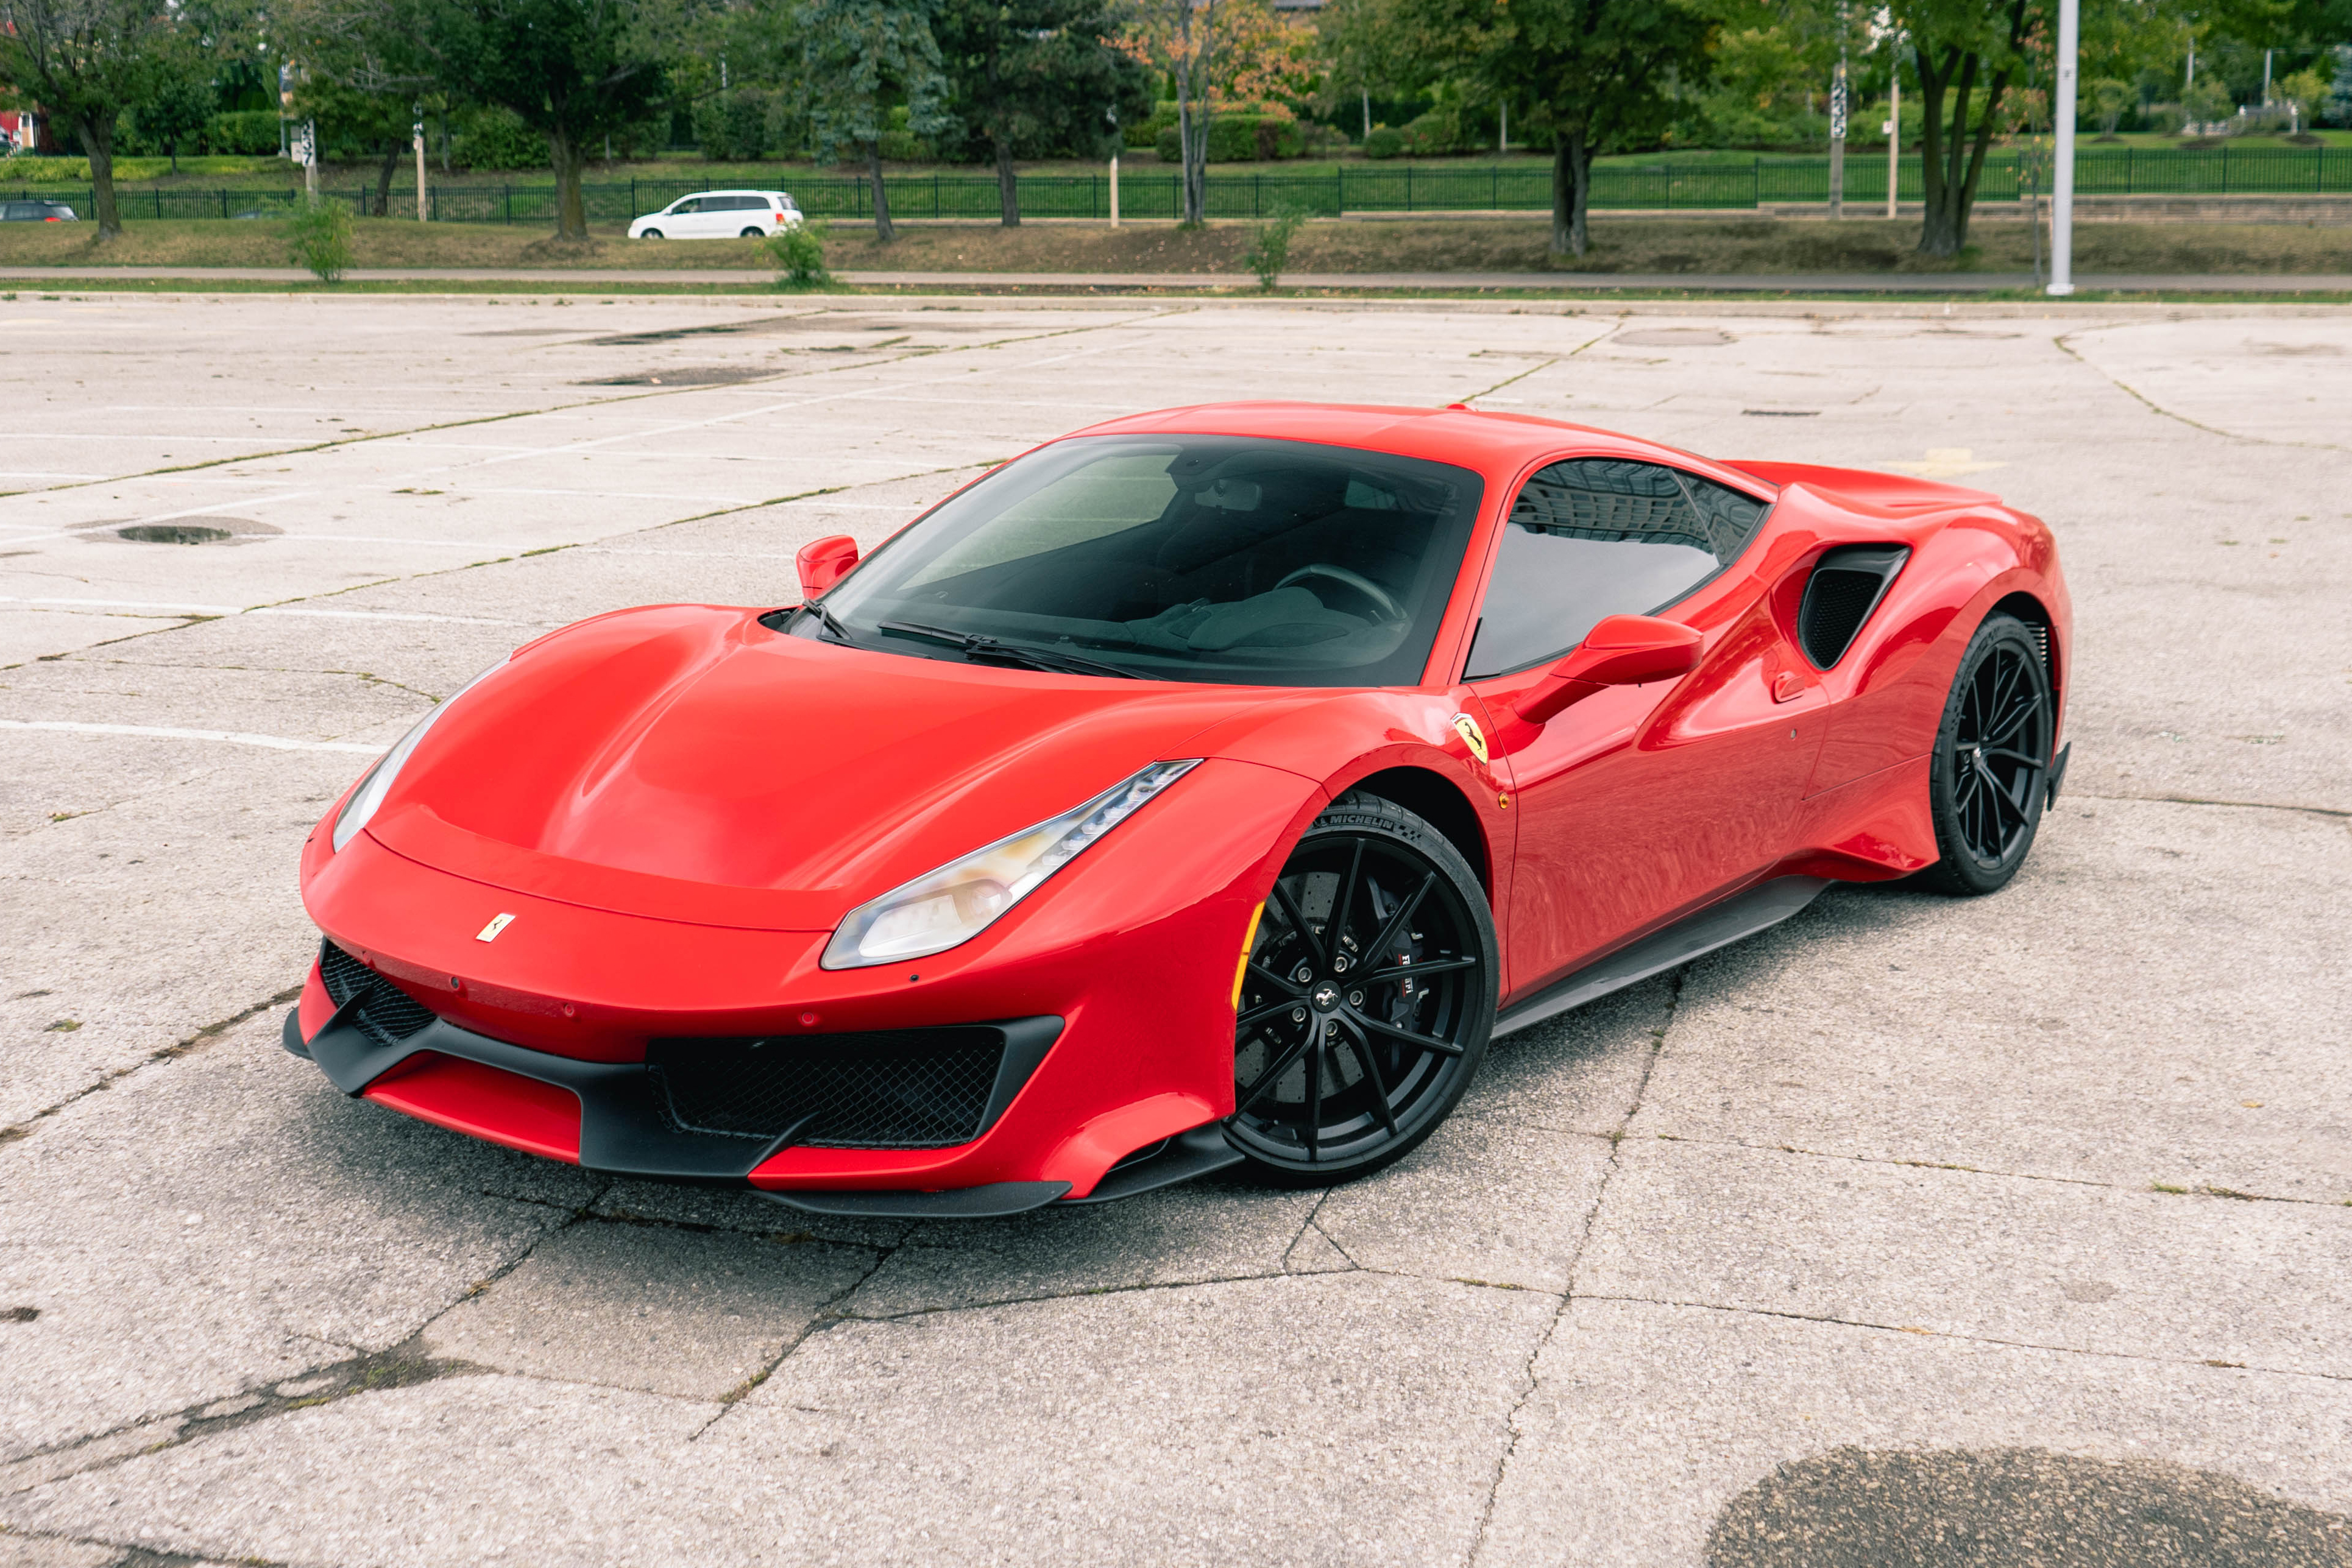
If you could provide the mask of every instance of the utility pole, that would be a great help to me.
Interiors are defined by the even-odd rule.
[[[426,175],[425,131],[420,104],[413,127],[412,136],[416,174],[416,200],[417,220],[421,223],[429,221],[428,193]]]
[[[1500,126],[1498,136],[1498,154],[1507,153],[1508,145],[1507,128],[1507,101],[1504,100],[1499,106]]]
[[[1123,143],[1123,132],[1119,127],[1118,110],[1114,104],[1106,113],[1112,131],[1108,164],[1108,207],[1110,226],[1116,229],[1120,224],[1119,160]]]
[[[1840,50],[1831,93],[1831,150],[1829,181],[1829,216],[1832,221],[1842,219],[1843,208],[1845,142],[1848,115],[1847,90],[1848,70],[1844,6],[1839,6]]]
[[[2045,291],[2050,297],[2065,297],[2074,292],[2071,278],[2072,236],[2074,183],[2074,139],[2077,107],[2080,0],[2061,0],[2057,47],[2057,89],[2054,108],[2055,144],[2052,211],[2052,250],[2051,277]]]

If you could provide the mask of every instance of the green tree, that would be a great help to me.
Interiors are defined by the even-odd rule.
[[[2110,78],[2101,78],[2086,83],[2088,97],[2099,118],[2103,138],[2114,136],[2122,113],[2130,101],[2131,90],[2127,83]]]
[[[1117,139],[1117,125],[1148,119],[1153,108],[1150,82],[1141,63],[1110,47],[1115,22],[1099,0],[943,0],[932,26],[950,87],[952,110],[968,133],[990,145],[999,179],[1003,225],[1020,225],[1015,160],[1062,153],[1087,159],[1106,155]]]
[[[188,57],[205,42],[188,12],[148,0],[0,0],[0,82],[43,107],[54,120],[72,131],[89,160],[98,239],[102,243],[120,235],[122,227],[113,183],[113,151],[124,110],[151,99],[187,68]]]
[[[583,168],[606,137],[625,131],[665,98],[665,27],[672,19],[651,0],[416,0],[415,37],[422,57],[442,85],[456,96],[507,109],[546,137],[557,185],[557,237],[575,241],[588,237],[581,186]]]
[[[1592,161],[1596,154],[1654,143],[1674,117],[1673,87],[1703,81],[1709,67],[1707,47],[1717,24],[1691,0],[1402,0],[1406,11],[1445,52],[1440,58],[1452,73],[1472,79],[1488,99],[1526,106],[1529,138],[1549,137],[1553,152],[1551,253],[1586,255]]]
[[[851,147],[863,152],[869,174],[877,243],[895,240],[883,177],[880,144],[890,110],[902,102],[908,110],[908,130],[919,137],[944,133],[954,122],[946,107],[948,85],[931,25],[935,8],[929,0],[805,0],[794,16],[803,46],[803,70],[811,93],[811,136],[819,159],[832,162]]]
[[[178,173],[177,159],[184,146],[198,139],[209,124],[217,108],[216,96],[202,58],[184,54],[168,67],[148,96],[132,107],[130,116],[141,138],[169,154],[173,173]]]
[[[2040,0],[1892,0],[1891,12],[1911,48],[1924,112],[1921,152],[1925,212],[1918,251],[1936,256],[1954,256],[1962,249],[2003,97],[2025,71],[2028,31],[2042,22]]]

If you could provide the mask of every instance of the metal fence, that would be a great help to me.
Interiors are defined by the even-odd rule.
[[[1255,218],[1287,207],[1319,215],[1378,212],[1545,211],[1551,205],[1549,165],[1531,161],[1515,164],[1344,164],[1321,172],[1212,170],[1205,188],[1211,218]],[[2096,149],[2078,153],[2075,187],[2080,194],[2352,194],[2352,148],[2229,148],[2209,151]],[[1599,165],[1593,170],[1591,205],[1597,209],[1737,210],[1780,203],[1825,203],[1829,195],[1827,158],[1756,158],[1744,162]],[[126,219],[273,217],[284,214],[299,196],[296,189],[117,188],[118,206]],[[545,225],[555,219],[555,191],[551,183],[429,185],[428,211],[435,221]],[[995,219],[1001,215],[998,183],[991,175],[943,173],[885,178],[892,215],[903,219]],[[1020,176],[1021,211],[1030,217],[1108,218],[1110,185],[1105,174]],[[621,224],[712,183],[707,177],[583,183],[583,199],[591,223]],[[764,183],[791,191],[803,209],[814,216],[870,221],[872,191],[864,178],[778,174]],[[1120,213],[1139,219],[1176,217],[1182,209],[1179,174],[1151,171],[1121,173]],[[1887,192],[1885,159],[1863,152],[1846,161],[1843,196],[1853,204],[1884,203]],[[1981,201],[2017,200],[2027,188],[2020,159],[2002,153],[1989,160],[1979,189]],[[65,200],[88,215],[89,187],[26,186],[5,198]],[[1899,163],[1898,200],[1923,196],[1921,162],[1908,156]],[[372,207],[372,187],[324,193],[363,214]],[[388,210],[395,217],[415,213],[415,188],[394,187]]]

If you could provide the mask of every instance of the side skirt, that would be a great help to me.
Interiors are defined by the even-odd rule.
[[[1491,1032],[1496,1038],[1528,1028],[1775,925],[1803,909],[1829,884],[1829,879],[1791,876],[1767,881],[1594,962],[1500,1012]]]

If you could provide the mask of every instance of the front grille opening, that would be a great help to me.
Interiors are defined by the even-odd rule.
[[[363,998],[348,1017],[379,1044],[391,1045],[409,1039],[435,1021],[436,1015],[400,988],[331,941],[322,941],[320,957],[320,976],[331,998],[340,1009],[356,994]]]
[[[803,1037],[660,1040],[650,1042],[646,1057],[669,1121],[677,1130],[773,1140],[798,1128],[792,1140],[797,1145],[852,1148],[934,1148],[971,1142],[981,1131],[1007,1045],[1003,1029],[978,1025]]]

